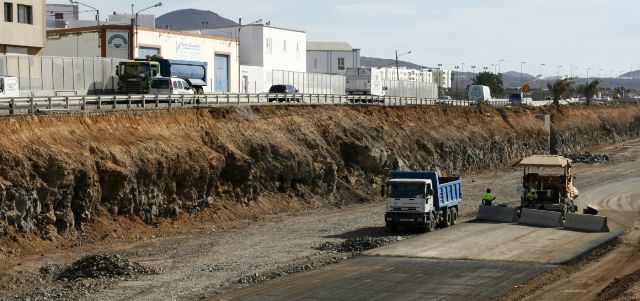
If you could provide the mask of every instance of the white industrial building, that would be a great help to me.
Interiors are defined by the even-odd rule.
[[[195,31],[202,34],[224,36],[234,38],[238,37],[240,63],[239,72],[241,76],[239,84],[239,91],[243,93],[259,93],[268,91],[273,82],[274,71],[283,71],[297,73],[303,73],[307,72],[306,63],[306,33],[303,31],[273,27],[268,24],[251,24],[232,27],[199,30]]]
[[[106,25],[98,27],[94,26],[77,28],[48,30],[47,35],[47,45],[42,54],[49,56],[78,57],[90,58],[95,57],[102,57],[126,59],[143,58],[156,54],[168,59],[199,61],[207,62],[207,86],[203,91],[208,92],[238,92],[238,85],[239,79],[237,71],[239,67],[237,47],[237,41],[233,38],[165,30],[153,28],[127,26],[121,25]]]
[[[360,49],[354,49],[349,43],[343,42],[321,42],[309,41],[307,44],[307,72],[334,74],[346,74],[346,68],[356,68],[360,67]]]

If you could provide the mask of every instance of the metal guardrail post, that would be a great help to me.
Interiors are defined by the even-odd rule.
[[[112,101],[112,109],[115,110],[117,109],[117,97],[115,94],[112,99],[113,103]]]
[[[226,94],[227,104],[230,104],[230,95],[228,94]]]
[[[146,95],[142,95],[141,100],[141,107],[144,108],[146,107]]]
[[[50,110],[51,110],[52,106],[52,98],[50,97],[48,97],[47,109]]]
[[[86,97],[84,96],[82,96],[81,101],[81,111],[86,111]]]
[[[155,107],[158,108],[159,106],[159,96],[157,95],[155,95]]]
[[[181,106],[184,107],[185,106],[184,99],[184,94],[182,94],[180,98],[181,98]]]
[[[65,110],[69,110],[69,96],[66,96],[65,99]]]
[[[15,99],[13,98],[11,98],[9,104],[9,115],[14,115],[15,113]]]
[[[205,100],[205,104],[208,108],[209,105],[208,100],[208,95],[204,95]]]
[[[97,110],[101,110],[102,102],[101,96],[99,95],[97,99]]]
[[[127,109],[130,109],[131,107],[132,100],[131,99],[131,95],[129,95],[127,99]]]
[[[168,108],[171,108],[172,106],[172,100],[173,102],[172,97],[172,96],[173,95],[169,94],[168,99]]]
[[[237,103],[239,106],[240,102],[240,94],[238,94],[237,97]]]
[[[29,108],[29,113],[35,113],[35,102],[33,97],[32,96],[29,100],[29,104],[30,110]]]

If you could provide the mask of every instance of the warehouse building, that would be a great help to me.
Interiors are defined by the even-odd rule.
[[[234,38],[239,36],[240,68],[239,72],[241,76],[237,89],[243,93],[257,93],[266,92],[273,83],[275,74],[286,72],[302,77],[306,71],[306,33],[303,31],[274,27],[269,24],[257,23],[231,27],[198,30],[194,32],[210,35],[226,36]]]
[[[317,42],[309,41],[307,44],[307,71],[310,72],[332,74],[345,74],[347,68],[357,68],[361,66],[360,61],[360,49],[353,48],[349,43],[343,42]]]
[[[234,38],[183,32],[172,31],[161,29],[120,25],[104,25],[75,28],[48,30],[47,35],[47,46],[43,53],[49,56],[77,57],[81,58],[102,57],[124,59],[141,59],[156,55],[169,59],[207,62],[208,67],[207,76],[207,87],[203,90],[208,93],[214,93],[238,92],[239,67],[237,42]]]

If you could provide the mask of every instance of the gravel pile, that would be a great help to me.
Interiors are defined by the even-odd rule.
[[[122,277],[146,274],[158,274],[157,270],[153,268],[145,267],[135,262],[132,262],[120,255],[113,255],[97,254],[86,256],[75,262],[68,267],[61,270],[56,277],[58,280],[65,279],[69,280],[73,279],[96,278],[109,278]]]
[[[587,152],[586,153],[582,153],[570,154],[564,156],[574,161],[572,162],[575,163],[583,163],[588,164],[601,163],[610,162],[612,161],[610,157],[606,154],[602,154],[598,155]]]
[[[353,252],[360,252],[371,249],[376,248],[395,242],[399,239],[396,237],[380,237],[376,238],[368,237],[356,237],[358,238],[349,239],[339,243],[333,242],[326,242],[317,247],[318,250],[325,251],[344,253]]]

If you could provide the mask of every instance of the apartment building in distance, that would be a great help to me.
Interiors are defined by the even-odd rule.
[[[45,46],[46,42],[46,31],[45,0],[3,0],[0,9],[0,14],[2,17],[0,24],[0,55],[6,54],[38,55]]]
[[[354,48],[348,43],[344,42],[319,42],[309,41],[307,44],[307,72],[334,74],[345,74],[348,67],[349,68],[356,68],[361,67],[360,60],[360,49]]]

